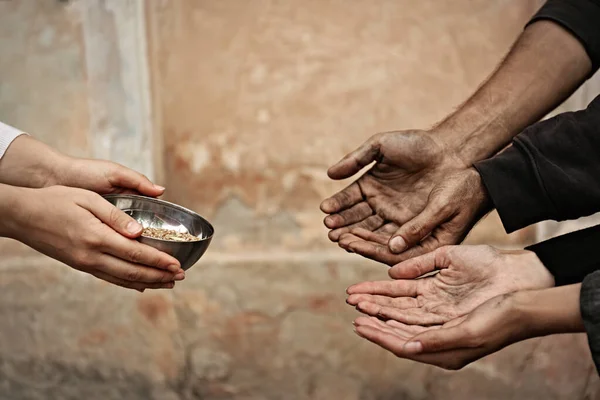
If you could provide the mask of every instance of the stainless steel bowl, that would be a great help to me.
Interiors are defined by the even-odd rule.
[[[116,194],[102,196],[108,201],[132,217],[146,228],[159,228],[168,229],[183,233],[188,233],[198,237],[199,241],[183,242],[163,240],[141,236],[138,240],[143,243],[171,255],[179,260],[182,269],[187,270],[198,261],[210,245],[214,232],[213,226],[197,213],[175,204],[163,200],[135,195]]]

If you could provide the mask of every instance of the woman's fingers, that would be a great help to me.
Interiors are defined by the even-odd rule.
[[[166,189],[151,182],[146,176],[138,172],[118,164],[114,164],[113,169],[107,176],[107,180],[109,181],[110,185],[116,188],[122,188],[126,190],[131,190],[143,195],[154,197],[162,195]]]
[[[85,192],[85,195],[78,199],[82,204],[79,205],[93,214],[97,218],[115,231],[124,236],[130,238],[136,238],[141,235],[143,228],[141,224],[97,194],[92,192]]]
[[[154,248],[134,240],[131,240],[109,231],[104,236],[103,244],[101,250],[104,252],[134,264],[146,266],[154,268],[158,270],[165,270],[174,274],[183,273],[178,260],[171,256]]]
[[[146,289],[173,289],[175,282],[172,281],[168,282],[158,282],[152,283],[134,282],[118,278],[106,273],[99,271],[90,272],[92,275],[107,282],[126,288],[136,290],[142,292]]]
[[[165,283],[175,281],[183,280],[185,276],[183,271],[176,274],[163,270],[132,263],[111,255],[103,254],[98,258],[97,263],[96,270],[119,279],[131,282],[150,283]]]

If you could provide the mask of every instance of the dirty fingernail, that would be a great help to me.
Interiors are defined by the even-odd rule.
[[[398,253],[402,252],[406,249],[407,245],[405,241],[401,236],[397,236],[390,241],[390,248],[393,252]]]
[[[403,348],[407,353],[411,353],[416,354],[414,353],[419,353],[423,350],[422,343],[418,341],[414,341],[416,342],[409,342],[404,345]]]
[[[143,227],[136,221],[131,221],[127,224],[126,229],[127,231],[132,234],[136,234],[140,232],[141,231]]]

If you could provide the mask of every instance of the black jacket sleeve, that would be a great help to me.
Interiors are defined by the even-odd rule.
[[[600,246],[600,224],[593,227],[556,237],[528,247],[526,249],[534,252],[549,271],[554,277],[556,286],[560,286],[582,282],[587,275],[597,270],[600,270],[600,253],[597,251]]]
[[[558,221],[583,217],[600,211],[600,95],[583,111],[564,113],[552,118],[535,124],[529,127],[515,138],[511,146],[493,158],[476,163],[475,167],[479,172],[507,232],[511,232],[537,222],[550,219]]]
[[[572,33],[583,45],[591,60],[593,68],[592,73],[596,72],[600,65],[600,0],[548,0],[529,22],[528,25],[540,20],[548,20],[553,21]]]

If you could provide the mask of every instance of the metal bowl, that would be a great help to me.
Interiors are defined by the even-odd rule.
[[[109,202],[132,217],[145,228],[161,228],[189,234],[199,237],[198,241],[183,242],[158,239],[142,236],[137,239],[141,242],[164,252],[178,259],[183,270],[187,270],[198,261],[210,245],[214,232],[213,226],[197,213],[175,204],[163,200],[136,195],[122,194],[115,194],[102,196]]]

